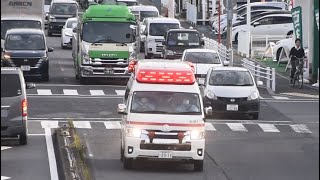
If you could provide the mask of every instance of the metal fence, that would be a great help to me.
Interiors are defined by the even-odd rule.
[[[242,62],[242,64],[241,65],[246,68],[255,76],[256,82],[258,81],[262,81],[265,85],[266,83],[266,88],[272,90],[274,93],[276,89],[276,77],[275,68],[272,68],[268,67],[264,68],[252,61],[250,61],[245,58],[241,60]]]
[[[216,50],[219,54],[221,58],[222,61],[227,61],[231,62],[230,65],[230,66],[234,65],[232,64],[233,60],[233,50],[231,48],[229,49],[221,43],[220,44],[216,41],[215,40],[204,37],[203,39],[205,42],[205,48],[207,49],[211,49]]]

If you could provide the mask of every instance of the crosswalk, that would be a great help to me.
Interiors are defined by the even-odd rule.
[[[252,132],[275,133],[287,133],[310,134],[312,133],[308,127],[304,124],[283,124],[261,123],[223,123],[205,122],[205,130],[209,132],[237,132],[248,133]],[[90,129],[94,130],[96,128],[108,130],[121,130],[121,121],[72,121],[74,127],[78,129]],[[29,121],[28,123],[29,129],[29,133],[33,131],[38,131],[39,129],[64,127],[67,123],[66,121],[46,120],[40,121]]]
[[[27,91],[27,95],[32,96],[104,96],[113,95],[124,96],[125,92],[125,90],[123,89],[118,89],[114,90],[108,89],[84,89],[80,90],[78,89],[74,89],[68,88],[70,89],[41,89],[29,90]]]

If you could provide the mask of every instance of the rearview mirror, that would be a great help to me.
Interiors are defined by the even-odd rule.
[[[32,89],[36,87],[35,83],[26,83],[26,89]]]
[[[118,110],[117,108],[118,114],[126,115],[127,114],[126,109],[126,105],[124,104],[118,104]]]
[[[261,24],[258,22],[254,22],[253,25],[255,27]]]
[[[229,66],[229,61],[224,61],[223,64],[225,66]]]
[[[137,29],[137,26],[135,25],[130,25],[130,28],[133,30]]]
[[[48,52],[53,52],[54,49],[52,47],[48,47]]]
[[[261,81],[257,81],[257,86],[263,86],[263,82]]]
[[[78,31],[77,27],[73,28],[73,33],[77,33]]]
[[[166,46],[166,41],[162,41],[162,45],[165,46]]]

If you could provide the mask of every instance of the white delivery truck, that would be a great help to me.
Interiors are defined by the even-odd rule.
[[[29,28],[44,29],[45,14],[44,9],[44,0],[26,0],[22,1],[14,0],[1,0],[1,47],[3,47],[4,39],[7,30],[15,28]]]
[[[144,43],[145,55],[145,59],[149,59],[156,56],[161,57],[163,49],[163,45],[162,43],[165,39],[164,37],[167,33],[168,30],[173,29],[180,29],[181,27],[179,20],[173,18],[157,17],[155,18],[149,18],[145,19],[143,26],[144,26],[144,30],[141,36]]]

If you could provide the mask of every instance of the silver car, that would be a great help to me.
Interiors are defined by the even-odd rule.
[[[23,75],[22,71],[18,68],[12,67],[1,67],[1,140],[6,139],[19,139],[19,144],[23,145],[27,144],[27,116],[28,114],[27,109],[27,105],[26,88],[33,88],[35,87],[34,83],[26,84]]]

